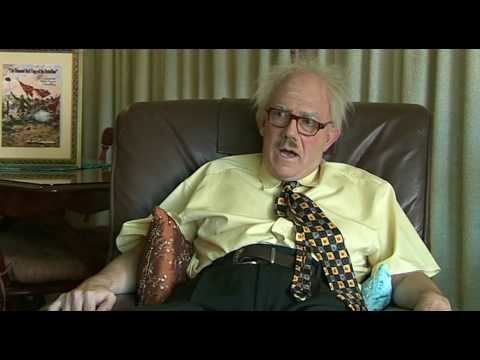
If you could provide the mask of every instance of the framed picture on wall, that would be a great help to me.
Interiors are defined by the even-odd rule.
[[[64,50],[0,50],[0,71],[2,78],[2,84],[0,90],[0,167],[12,165],[36,165],[43,167],[72,165],[79,166],[81,162],[81,93],[82,65],[80,50]]]

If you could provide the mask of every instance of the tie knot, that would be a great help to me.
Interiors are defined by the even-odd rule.
[[[286,189],[292,190],[298,186],[299,184],[299,182],[297,181],[287,181],[283,183],[283,188]]]

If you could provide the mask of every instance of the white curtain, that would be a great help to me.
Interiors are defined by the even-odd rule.
[[[85,159],[94,159],[97,155],[101,133],[104,128],[112,125],[117,114],[134,102],[153,100],[190,99],[204,99],[228,97],[242,98],[250,96],[255,88],[258,77],[266,73],[273,64],[288,63],[290,60],[290,50],[267,50],[263,49],[253,50],[205,50],[197,49],[195,50],[84,50],[84,90],[83,94],[84,132],[83,146]]]

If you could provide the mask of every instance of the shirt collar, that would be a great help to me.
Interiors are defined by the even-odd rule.
[[[262,157],[259,168],[259,178],[262,183],[264,190],[268,189],[272,189],[276,187],[280,186],[282,181],[272,176],[267,170]],[[300,185],[312,188],[319,185],[323,172],[323,165],[325,161],[323,159],[321,163],[314,171],[313,170],[310,174],[299,180]]]

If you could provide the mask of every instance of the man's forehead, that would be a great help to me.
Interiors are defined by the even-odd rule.
[[[288,106],[284,104],[279,102],[274,102],[276,103],[272,103],[271,106],[282,110],[289,111],[293,111]],[[312,112],[299,110],[300,111],[295,111],[299,114],[297,115],[306,116],[318,116],[320,115],[319,112],[313,111]]]
[[[277,84],[277,88],[285,87],[294,84],[314,84],[317,86],[325,87],[325,80],[319,75],[314,73],[306,72],[298,72],[296,73],[292,73],[285,77],[282,81]]]
[[[293,95],[302,95],[306,92],[311,93],[317,92],[326,94],[326,85],[325,80],[316,74],[310,73],[295,73],[288,76],[276,85],[272,92],[271,97],[272,100],[280,94],[282,95],[286,93]]]
[[[297,114],[305,116],[328,116],[330,106],[328,96],[325,80],[316,74],[310,73],[296,73],[290,75],[277,85],[276,89],[272,93],[269,104],[269,106],[279,107],[285,110],[295,111]],[[288,106],[294,106],[298,108],[292,109]],[[303,106],[297,106],[301,104]]]

